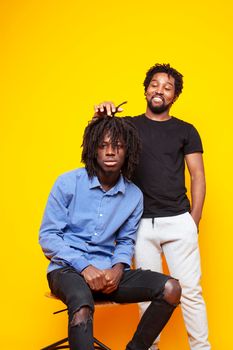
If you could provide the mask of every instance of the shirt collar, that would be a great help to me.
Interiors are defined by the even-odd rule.
[[[118,181],[115,186],[111,188],[107,193],[113,195],[119,193],[117,192],[125,193],[125,181],[123,176],[121,174],[120,177]],[[97,187],[102,188],[97,176],[93,176],[89,181],[89,187],[90,189],[99,188]]]

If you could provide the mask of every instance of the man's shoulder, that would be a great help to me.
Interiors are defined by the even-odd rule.
[[[173,116],[172,119],[173,123],[177,125],[178,126],[179,126],[187,128],[192,128],[194,127],[193,124],[189,123],[190,122],[184,121],[184,120]]]
[[[198,131],[194,126],[194,125],[190,123],[174,117],[171,119],[175,119],[172,121],[176,123],[175,129],[178,135],[182,136],[184,140],[184,146],[185,144],[184,152],[185,154],[199,152],[203,153],[203,148],[201,138]]]
[[[130,122],[135,125],[144,125],[147,119],[144,113],[136,116],[125,116],[124,118]],[[171,120],[172,124],[178,127],[185,128],[183,129],[188,129],[195,128],[192,124],[179,118],[172,116]],[[166,125],[162,123],[161,125]]]
[[[179,135],[183,135],[185,138],[189,138],[193,136],[191,135],[199,135],[198,131],[197,130],[194,125],[189,122],[183,120],[173,116],[171,119],[171,124],[169,125],[173,128],[171,129],[177,130],[177,132]]]
[[[72,192],[76,186],[77,182],[82,181],[88,181],[88,176],[85,168],[78,168],[73,170],[72,170],[64,173],[59,176],[58,177],[55,183],[55,187],[59,187],[62,190],[66,192]]]
[[[78,169],[71,170],[64,173],[59,176],[58,179],[62,181],[70,180],[78,178],[85,177],[85,178],[87,177],[87,173],[85,168],[76,168]]]
[[[125,178],[124,181],[125,181],[126,193],[132,193],[140,199],[142,197],[143,197],[142,191],[141,191],[137,185],[136,185],[131,181]]]

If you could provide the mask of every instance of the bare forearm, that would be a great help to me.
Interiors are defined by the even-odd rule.
[[[204,173],[199,173],[191,177],[191,214],[193,218],[197,225],[197,227],[201,218],[205,198],[206,188],[205,178]]]
[[[122,274],[124,270],[124,264],[122,263],[118,263],[114,265],[112,269],[118,273]]]
[[[205,176],[203,160],[202,154],[200,153],[192,153],[194,154],[189,154],[185,156],[185,160],[190,174],[191,180],[191,214],[197,226],[198,226],[200,220],[202,215],[202,211],[204,203],[205,195],[206,191]]]

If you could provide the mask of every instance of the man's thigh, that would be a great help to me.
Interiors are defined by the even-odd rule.
[[[90,306],[93,311],[94,309],[94,303],[92,293],[89,287],[82,276],[78,273],[71,267],[67,267],[59,269],[53,271],[48,274],[48,280],[50,289],[52,293],[60,299],[68,306],[69,314],[72,314],[83,306]]]
[[[164,254],[168,267],[169,271],[175,278],[179,279],[182,287],[187,287],[196,286],[200,281],[201,276],[200,263],[200,256],[199,252],[198,239],[197,228],[193,220],[193,219],[189,213],[186,213],[181,215],[171,218],[171,230],[173,237],[173,241],[171,234],[169,239],[163,246],[163,250]]]
[[[138,269],[134,270],[129,270],[125,271],[122,279],[117,290],[109,295],[110,300],[121,303],[134,303],[146,301],[150,301],[157,297],[162,296],[164,289],[165,284],[171,277],[160,273],[147,270]]]
[[[161,256],[162,252],[160,234],[159,230],[156,224],[154,225],[151,218],[142,218],[139,227],[137,234],[137,238],[135,248],[135,263],[137,268],[148,269],[153,271],[162,272],[162,260]]]

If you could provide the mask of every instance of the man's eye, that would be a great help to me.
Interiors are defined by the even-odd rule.
[[[123,146],[123,144],[119,143],[115,146],[118,148],[122,148]]]

